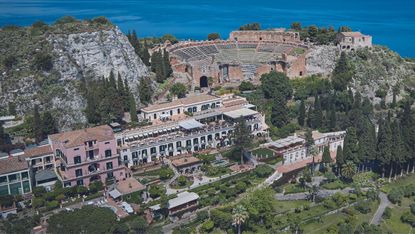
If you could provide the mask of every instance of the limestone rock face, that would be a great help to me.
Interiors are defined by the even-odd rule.
[[[121,77],[127,80],[131,89],[134,91],[141,78],[148,75],[148,70],[139,57],[135,53],[126,36],[116,27],[112,29],[92,32],[86,32],[75,34],[53,34],[48,37],[48,41],[52,44],[55,56],[54,65],[61,75],[61,80],[69,80],[78,79],[83,76],[87,78],[102,77],[108,77],[112,70],[115,74],[120,73]]]
[[[326,76],[330,75],[334,69],[336,64],[336,60],[338,52],[336,46],[326,45],[320,46],[315,46],[311,48],[306,57],[306,69],[308,75],[319,74]]]
[[[81,79],[90,80],[106,77],[113,71],[116,77],[118,73],[127,81],[139,105],[139,94],[137,90],[137,85],[143,77],[149,76],[149,72],[147,68],[136,54],[127,37],[116,27],[109,28],[71,33],[67,32],[59,33],[53,32],[47,33],[36,38],[37,41],[29,36],[23,38],[17,34],[14,39],[9,35],[5,35],[4,39],[10,42],[11,46],[0,46],[0,51],[9,54],[16,54],[18,63],[11,69],[0,68],[0,114],[5,113],[9,102],[15,102],[19,115],[31,114],[34,104],[39,104],[41,110],[50,110],[56,118],[61,129],[67,129],[82,125],[87,121],[85,115],[86,99],[80,94],[79,89]],[[33,57],[40,51],[44,51],[52,57],[53,68],[48,72],[33,69]],[[30,30],[21,29],[20,34],[30,35]]]

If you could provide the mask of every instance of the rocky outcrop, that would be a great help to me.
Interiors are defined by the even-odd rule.
[[[143,77],[148,76],[148,70],[141,60],[135,53],[127,38],[117,27],[112,26],[104,28],[69,32],[61,31],[57,32],[56,28],[52,28],[37,37],[32,37],[33,29],[19,29],[15,32],[0,32],[0,41],[9,41],[0,46],[0,52],[8,56],[13,55],[17,61],[12,69],[0,65],[0,110],[6,110],[9,102],[14,102],[20,115],[30,112],[35,104],[39,104],[41,110],[48,109],[58,118],[59,126],[63,129],[71,128],[76,125],[86,123],[84,111],[86,104],[85,98],[78,92],[81,79],[97,79],[103,77],[108,77],[112,70],[116,76],[118,72],[124,80],[126,79],[136,99],[139,100],[139,94],[137,90],[137,85]],[[40,52],[50,55],[53,65],[51,70],[45,71],[35,68],[33,57]]]
[[[115,74],[119,73],[123,79],[127,79],[130,87],[135,90],[140,79],[148,75],[147,67],[142,63],[141,59],[137,56],[125,35],[116,27],[108,30],[70,34],[52,34],[46,39],[53,45],[54,61],[55,67],[61,75],[61,80],[69,80],[78,79],[82,76],[86,78],[104,77],[108,77],[112,70]]]
[[[336,63],[336,59],[338,55],[338,51],[336,47],[337,46],[324,45],[320,46],[315,46],[311,48],[307,54],[306,59],[306,69],[308,75],[315,75],[319,74],[325,76],[329,76],[335,68]]]
[[[409,63],[402,59],[398,53],[392,51],[385,47],[379,46],[374,46],[371,48],[364,48],[347,53],[347,57],[354,70],[354,75],[351,87],[354,91],[358,91],[364,96],[368,97],[375,104],[379,104],[382,99],[375,94],[379,90],[385,91],[386,95],[385,99],[386,103],[392,102],[393,96],[393,87],[398,86],[400,91],[397,95],[397,101],[405,95],[405,88],[409,88],[413,89],[415,87],[408,87],[409,81],[415,81],[415,64]],[[307,75],[320,74],[324,76],[330,76],[336,65],[337,60],[340,54],[338,50],[335,46],[325,46],[315,46],[311,48],[306,57],[306,61]]]

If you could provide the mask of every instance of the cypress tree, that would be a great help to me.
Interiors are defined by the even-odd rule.
[[[358,146],[358,142],[356,133],[356,129],[353,127],[351,127],[347,129],[346,135],[344,141],[343,154],[345,162],[346,161],[352,161],[357,164],[358,162],[359,164],[358,150],[359,150]]]
[[[170,75],[174,72],[173,71],[170,64],[169,55],[168,51],[165,49],[164,48],[163,55],[163,60],[165,67],[165,71],[166,69],[165,74],[166,78],[171,76]]]
[[[375,128],[373,124],[371,123],[369,119],[364,119],[362,125],[361,133],[358,138],[359,138],[359,161],[363,164],[364,170],[366,165],[368,165],[369,162],[373,162],[376,158],[376,137]]]
[[[330,155],[330,151],[328,146],[325,146],[323,150],[322,160],[322,164],[323,163],[326,165],[330,163],[331,163],[332,160]]]
[[[334,107],[330,109],[329,116],[329,121],[328,128],[332,131],[334,131],[336,128],[336,120],[337,122],[336,111]]]
[[[388,167],[392,158],[392,154],[391,150],[392,146],[391,132],[390,127],[388,122],[382,119],[380,119],[379,123],[379,127],[377,143],[377,159],[380,164],[382,168],[382,177],[383,179],[384,175],[387,165]]]
[[[6,135],[4,131],[3,124],[4,123],[0,122],[0,147],[6,144]]]
[[[289,119],[288,118],[288,113],[289,111],[286,104],[286,100],[284,96],[280,93],[277,93],[274,98],[271,111],[271,123],[275,126],[279,128],[283,127],[284,126],[288,123]]]
[[[142,81],[141,79],[139,86],[140,102],[145,105],[149,104],[151,101],[152,93],[151,84],[149,79],[143,79]]]
[[[129,105],[131,120],[133,122],[138,122],[137,112],[135,99],[134,98],[131,94],[130,96],[130,107]]]
[[[321,128],[322,126],[323,119],[323,115],[320,101],[319,96],[317,96],[315,97],[314,108],[312,117],[312,121],[311,123],[313,128]]]
[[[146,66],[150,66],[151,65],[150,62],[150,55],[148,51],[148,49],[149,48],[145,47],[140,51],[142,51],[141,54],[141,56],[140,56],[143,62]]]
[[[57,133],[58,131],[57,125],[55,120],[52,115],[49,111],[45,111],[43,114],[42,119],[43,125],[43,136],[46,137],[47,135]]]
[[[391,164],[393,164],[395,172],[395,178],[398,171],[398,167],[397,169],[398,166],[400,171],[402,174],[402,167],[406,162],[408,158],[405,147],[405,145],[402,139],[400,123],[396,120],[391,124],[392,141],[391,158]]]
[[[111,71],[109,77],[109,85],[108,83],[109,87],[110,87],[114,90],[112,91],[116,91],[117,90],[116,79],[115,81],[115,76],[112,70]]]
[[[299,108],[298,123],[300,126],[304,126],[305,118],[305,105],[304,100],[301,100],[301,102]]]
[[[342,166],[346,163],[345,162],[343,155],[343,151],[341,146],[340,144],[337,148],[336,155],[336,160],[337,174],[339,175],[341,174],[341,170]]]
[[[342,52],[338,61],[332,74],[332,84],[335,90],[340,91],[342,91],[346,89],[353,76],[353,72],[351,67],[348,62],[345,52]]]
[[[9,102],[8,105],[8,114],[11,115],[15,116],[17,115],[16,106],[14,102]]]
[[[309,106],[307,113],[307,117],[306,121],[307,127],[311,128],[312,126],[312,121],[313,111],[311,106]]]
[[[43,135],[41,118],[40,115],[38,105],[35,105],[34,108],[33,121],[33,125],[32,127],[34,136],[36,143],[38,143],[43,140]]]

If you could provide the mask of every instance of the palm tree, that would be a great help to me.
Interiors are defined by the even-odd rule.
[[[249,215],[245,208],[241,205],[239,205],[235,207],[232,212],[233,216],[233,221],[232,225],[233,225],[237,226],[238,230],[238,234],[242,233],[241,232],[241,227],[242,223],[243,223],[248,219]]]
[[[315,165],[315,158],[318,154],[319,153],[317,147],[315,145],[311,145],[308,149],[309,156],[310,155],[311,155],[313,159],[312,160],[312,176],[314,175]]]
[[[319,187],[316,185],[312,185],[314,186],[310,187],[309,192],[310,197],[312,201],[313,202],[314,202],[317,195],[319,191]]]
[[[351,179],[356,173],[356,165],[351,161],[347,161],[349,162],[345,162],[347,163],[343,165],[341,172],[342,172],[342,176],[348,179]]]

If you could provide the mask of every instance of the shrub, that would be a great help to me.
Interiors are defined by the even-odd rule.
[[[59,202],[57,201],[51,201],[46,203],[46,208],[49,210],[55,209],[55,208],[59,207]]]
[[[48,53],[41,52],[35,56],[34,63],[35,66],[38,70],[49,71],[53,68],[53,64],[51,55],[47,54]]]
[[[98,16],[100,17],[97,17],[93,19],[92,20],[93,23],[104,25],[108,24],[112,24],[111,23],[107,18],[103,16]]]
[[[368,214],[371,210],[370,204],[367,202],[362,202],[364,201],[360,202],[355,206],[355,209],[359,211],[360,213],[364,214]]]
[[[405,212],[401,217],[401,220],[402,222],[410,224],[413,227],[415,227],[415,214],[414,216],[411,212],[407,211],[409,212]]]
[[[37,187],[33,188],[33,195],[36,197],[41,197],[46,193],[46,189],[44,187],[40,186],[41,187]]]
[[[150,197],[154,199],[155,198],[159,197],[165,193],[165,188],[161,185],[152,185],[149,190],[150,196]]]
[[[7,57],[3,59],[3,65],[6,69],[10,69],[15,65],[17,64],[17,60],[15,56],[11,55],[7,56]]]
[[[384,219],[390,219],[392,210],[390,207],[386,207],[382,216]]]
[[[38,208],[44,206],[45,202],[46,201],[42,198],[34,198],[32,201],[32,207],[34,208]]]
[[[412,214],[415,214],[415,203],[414,203],[410,205],[410,209]]]
[[[261,178],[263,178],[267,177],[273,173],[274,172],[273,168],[269,167],[271,166],[265,165],[260,165],[256,167],[254,171],[257,176]]]
[[[220,39],[220,37],[219,33],[212,33],[208,34],[208,39],[209,41],[216,40]]]
[[[404,194],[401,188],[399,188],[391,190],[388,194],[388,198],[392,203],[397,204],[395,203],[400,203],[401,199],[402,199]]]
[[[64,16],[55,21],[56,26],[57,25],[60,24],[64,24],[77,22],[77,21],[74,17],[70,16]]]
[[[256,88],[254,84],[248,81],[242,81],[240,85],[239,84],[239,89],[241,92],[244,91],[254,90]]]
[[[197,213],[197,220],[199,221],[203,221],[209,218],[209,214],[208,211],[204,210]]]
[[[202,228],[204,231],[209,232],[213,230],[214,226],[214,222],[212,220],[208,220],[206,221],[202,224]]]

